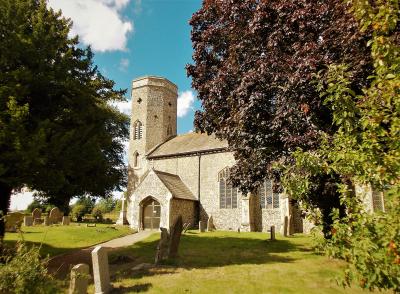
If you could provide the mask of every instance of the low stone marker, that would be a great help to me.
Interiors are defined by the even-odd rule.
[[[207,226],[207,231],[210,232],[215,230],[215,227],[213,222],[213,218],[211,215],[208,219]]]
[[[5,223],[5,231],[8,232],[17,232],[20,228],[23,222],[24,218],[24,214],[17,212],[13,212],[8,214],[4,217]]]
[[[293,235],[293,216],[291,215],[289,215],[288,222],[288,227],[287,229],[288,235]]]
[[[286,215],[284,218],[283,230],[283,234],[286,238],[288,235],[288,218]]]
[[[32,214],[33,220],[37,219],[41,219],[41,215],[42,213],[40,209],[39,208],[35,208],[32,212]]]
[[[60,210],[56,207],[55,207],[50,211],[49,216],[49,220],[50,224],[56,224],[61,222],[62,220],[63,215]]]
[[[95,294],[99,294],[108,293],[111,287],[110,284],[109,266],[108,261],[108,256],[107,249],[101,246],[97,246],[92,252],[93,274],[95,289]]]
[[[89,266],[86,264],[77,264],[72,268],[71,273],[71,277],[69,290],[69,294],[86,294],[87,292],[88,283],[89,275]]]
[[[182,217],[180,214],[174,224],[170,230],[169,250],[168,257],[171,258],[176,258],[178,255],[178,249],[179,247],[183,224],[182,226]]]
[[[199,232],[205,232],[205,227],[202,221],[199,221]]]
[[[24,226],[32,226],[33,224],[33,217],[31,216],[24,216]]]
[[[273,226],[275,225],[271,226],[270,231],[270,240],[276,240],[275,231],[275,226]]]
[[[169,242],[170,237],[167,229],[165,228],[160,228],[161,232],[161,235],[160,240],[157,246],[156,254],[155,259],[155,264],[159,264],[161,262],[159,261],[165,260],[168,258]]]
[[[70,217],[68,216],[63,216],[62,221],[62,225],[66,226],[70,225]]]
[[[49,218],[50,217],[46,216],[45,215],[43,223],[45,226],[49,226]]]

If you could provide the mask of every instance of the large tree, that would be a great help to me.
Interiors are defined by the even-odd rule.
[[[187,67],[188,75],[192,77],[192,85],[197,91],[204,110],[196,112],[195,123],[196,128],[206,133],[214,133],[220,138],[226,139],[237,160],[231,171],[232,182],[244,191],[254,190],[271,172],[271,168],[274,162],[291,163],[290,153],[297,148],[312,150],[319,145],[321,131],[331,135],[336,131],[330,109],[324,105],[314,81],[317,73],[323,75],[331,63],[346,63],[351,65],[351,79],[352,87],[358,94],[366,83],[372,67],[370,55],[366,45],[369,38],[368,32],[360,33],[357,23],[345,4],[340,0],[326,0],[312,1],[308,0],[286,1],[279,0],[265,1],[248,0],[238,1],[209,1],[205,0],[202,7],[191,19],[194,64]],[[338,180],[338,175],[319,178],[322,182],[314,191],[332,191],[333,195],[324,199],[314,197],[318,201],[333,200],[325,212],[329,214],[332,207],[338,204],[338,193],[328,187]]]
[[[0,0],[0,209],[3,214],[7,212],[12,191],[25,185],[36,190],[51,203],[58,205],[67,211],[70,198],[79,195],[105,196],[124,185],[126,172],[124,166],[122,140],[128,136],[128,118],[110,105],[110,101],[124,101],[125,90],[114,90],[114,82],[104,77],[93,64],[93,55],[90,48],[83,49],[79,46],[77,37],[73,38],[68,36],[72,24],[70,20],[62,17],[61,13],[48,8],[45,0]],[[4,235],[3,225],[0,221],[0,236]]]

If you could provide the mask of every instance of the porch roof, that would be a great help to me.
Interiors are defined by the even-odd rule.
[[[196,197],[193,194],[189,189],[183,182],[179,176],[177,175],[159,171],[158,170],[154,170],[154,172],[162,182],[165,186],[171,193],[174,198],[182,199],[187,200],[197,201]]]

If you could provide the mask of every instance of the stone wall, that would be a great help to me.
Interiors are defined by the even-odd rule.
[[[280,208],[275,208],[271,209],[262,209],[262,231],[269,231],[271,226],[274,225],[276,229],[277,232],[280,232],[282,227],[282,220]]]
[[[164,185],[153,171],[151,170],[143,182],[141,182],[130,198],[128,210],[131,213],[128,213],[128,221],[131,227],[137,229],[141,229],[141,222],[142,214],[141,204],[143,200],[149,197],[153,197],[155,199],[160,203],[161,207],[160,223],[160,227],[168,228],[170,224],[169,223],[169,200],[171,199],[172,195]]]
[[[170,217],[169,215],[170,222],[169,220],[170,225],[173,225],[180,214],[182,216],[182,220],[183,224],[188,223],[190,223],[190,228],[193,228],[196,224],[196,201],[187,200],[181,199],[171,199],[170,202]]]

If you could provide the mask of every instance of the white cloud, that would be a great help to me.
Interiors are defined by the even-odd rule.
[[[124,20],[121,14],[121,10],[126,7],[130,0],[49,0],[48,5],[56,10],[62,10],[63,15],[72,19],[73,25],[71,35],[79,35],[82,42],[87,45],[91,45],[94,51],[100,51],[125,50],[126,48],[128,34],[133,30],[133,22]]]
[[[189,111],[189,110],[193,109],[193,105],[195,98],[195,97],[192,91],[188,90],[188,91],[181,92],[178,97],[177,104],[177,116],[180,117],[184,117]]]
[[[128,101],[124,101],[112,102],[111,105],[115,107],[121,112],[129,116],[131,115],[131,102],[129,99]]]
[[[124,58],[123,57],[120,61],[119,69],[122,71],[126,71],[129,65],[129,59]]]

